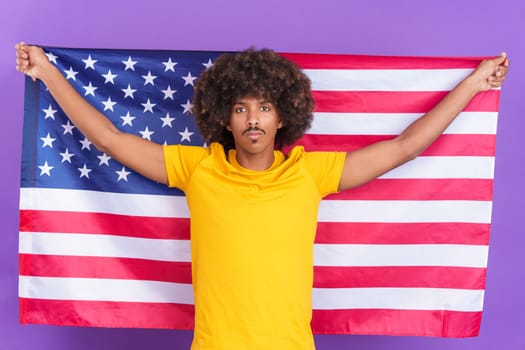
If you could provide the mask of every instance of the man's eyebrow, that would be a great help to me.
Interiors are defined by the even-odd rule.
[[[262,99],[257,101],[258,104],[273,104],[270,100],[264,99]],[[245,105],[248,103],[243,100],[238,100],[234,102],[234,104]]]

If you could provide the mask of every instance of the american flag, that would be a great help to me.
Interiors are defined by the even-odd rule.
[[[361,187],[325,198],[320,205],[314,254],[313,327],[314,333],[413,335],[463,337],[478,335],[483,304],[491,213],[497,113],[500,90],[493,90],[477,95],[439,139],[418,158]],[[189,215],[183,193],[147,180],[96,149],[67,118],[42,83],[26,79],[22,172],[20,196],[19,293],[21,323],[111,327],[193,328],[193,303],[189,241]],[[475,58],[398,57],[285,53],[281,54],[298,64],[311,79],[316,106],[314,125],[299,142],[308,150],[350,151],[396,135],[434,105],[481,61]],[[112,120],[119,129],[162,144],[204,145],[191,115],[192,90],[197,76],[211,65],[220,52],[181,51],[73,49],[47,47],[47,55],[80,94]]]

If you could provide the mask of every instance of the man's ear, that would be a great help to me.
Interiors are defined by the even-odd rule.
[[[279,122],[277,128],[278,129],[282,128],[284,126],[282,120],[279,120]]]

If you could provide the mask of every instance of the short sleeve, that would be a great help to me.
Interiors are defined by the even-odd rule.
[[[172,145],[163,145],[164,158],[168,180],[168,187],[176,187],[184,191],[195,169],[203,159],[209,156],[210,152],[208,148],[194,146]]]
[[[338,192],[338,189],[341,178],[346,156],[346,152],[305,152],[306,167],[317,185],[322,196],[325,196],[329,194]]]

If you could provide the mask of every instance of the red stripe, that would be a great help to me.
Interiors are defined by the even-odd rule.
[[[459,244],[488,245],[489,241],[490,224],[455,223],[344,223],[319,222],[315,243],[350,244]]]
[[[478,336],[482,312],[464,312],[441,310],[405,310],[383,309],[353,309],[351,310],[314,310],[311,324],[314,332],[318,334],[331,334],[335,333],[344,334],[392,335],[450,337],[471,337]]]
[[[51,300],[28,299],[20,298],[20,323],[25,324],[44,324],[74,326],[118,327],[131,328],[193,329],[193,305],[180,304],[140,303],[118,302]],[[313,310],[312,328],[315,334],[364,334],[409,335],[449,337],[468,337],[478,335],[481,316],[481,312],[461,312],[441,310],[420,311],[416,310],[368,309],[355,309],[351,310]]]
[[[448,92],[405,92],[395,91],[391,92],[363,91],[313,91],[312,93],[316,103],[316,112],[351,113],[424,113],[431,109],[446,96]],[[492,90],[476,95],[464,109],[464,111],[475,111],[496,112],[498,109],[500,90]]]
[[[45,324],[71,326],[121,327],[130,328],[156,328],[179,329],[194,329],[194,305],[165,303],[108,302],[102,301],[47,300],[19,298],[20,312],[20,323],[25,324]]]
[[[20,231],[37,232],[58,232],[108,234],[144,238],[175,239],[190,239],[189,219],[181,218],[167,218],[149,217],[131,216],[101,213],[91,213],[27,210],[20,210]]]
[[[393,267],[336,267],[314,266],[314,288],[352,288],[375,287],[407,287],[440,288],[484,289],[485,283],[485,268],[449,267],[413,267],[409,266]],[[29,276],[126,279],[170,282],[191,284],[191,263],[150,262],[138,259],[40,255],[19,254],[20,275]]]
[[[486,279],[486,268],[427,266],[407,266],[353,267],[336,267],[314,266],[314,288],[363,288],[386,287],[437,288],[471,289],[478,290],[484,290]]]
[[[98,257],[74,256],[41,255],[33,254],[19,254],[19,274],[25,276],[67,277],[88,278],[101,278],[122,279],[145,280],[182,283],[191,284],[191,263],[187,262],[177,262],[155,261],[142,259],[124,258]]]
[[[316,243],[379,244],[473,244],[487,245],[490,228],[490,224],[461,223],[377,223],[333,222],[318,222]],[[21,224],[21,231],[30,232],[72,232],[102,234],[112,234],[108,231],[97,232],[88,221],[84,221],[84,225],[75,230],[75,226],[68,222],[69,213],[53,212],[42,212],[23,210],[20,219],[24,221],[31,217],[40,219],[34,225],[30,225],[32,230],[28,230],[29,225]],[[136,232],[132,229],[128,232],[121,232],[116,234],[134,237],[149,237],[155,235],[145,231]],[[357,189],[347,192],[349,196],[355,191],[355,199],[365,199]],[[83,215],[92,216],[88,213],[77,213],[77,217]],[[389,180],[374,180],[380,182]],[[95,228],[100,227],[97,222]],[[377,195],[380,196],[380,192],[376,191]],[[344,192],[341,196],[347,196]],[[331,196],[335,200],[337,196]]]
[[[482,58],[470,58],[466,57],[462,58],[446,57],[409,57],[381,56],[357,55],[331,54],[314,54],[292,53],[279,53],[304,69],[443,69],[466,68],[475,68],[480,62]]]
[[[331,200],[469,200],[492,201],[493,179],[376,179],[364,185],[345,191],[327,196],[326,199]]]
[[[496,135],[488,134],[443,134],[420,155],[425,156],[495,156],[495,149]],[[308,151],[338,151],[351,152],[375,143],[395,138],[398,135],[333,135],[305,134],[295,145],[301,145]]]

